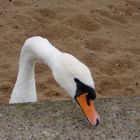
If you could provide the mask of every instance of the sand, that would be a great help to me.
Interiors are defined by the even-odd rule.
[[[120,97],[106,98],[105,99],[101,98],[96,100],[96,106],[101,116],[101,123],[96,127],[90,126],[80,110],[76,106],[72,101],[61,101],[49,102],[51,101],[40,102],[36,104],[29,104],[7,105],[0,105],[0,139],[3,140],[139,140],[140,138],[139,131],[140,133],[140,105],[139,103],[140,97],[124,97]]]
[[[20,52],[23,42],[29,37],[39,35],[48,38],[52,44],[61,50],[74,55],[87,65],[88,65],[94,78],[98,98],[114,96],[131,96],[140,95],[140,21],[140,0],[99,0],[95,1],[91,0],[28,0],[1,0],[0,3],[0,73],[0,103],[8,103],[16,78],[18,70],[18,65]],[[39,100],[54,99],[69,99],[69,95],[55,82],[50,71],[47,66],[36,64],[36,78],[38,97]]]

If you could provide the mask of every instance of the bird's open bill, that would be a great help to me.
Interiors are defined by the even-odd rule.
[[[89,99],[90,100],[88,105],[87,98],[87,93],[86,93],[81,95],[77,97],[76,98],[76,99],[82,110],[85,114],[89,122],[93,125],[97,126],[99,123],[100,119],[98,113],[97,113],[93,104],[93,100]]]

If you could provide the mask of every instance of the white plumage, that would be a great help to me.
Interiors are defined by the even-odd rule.
[[[19,69],[17,78],[9,103],[16,103],[31,102],[35,102],[37,101],[36,88],[35,82],[34,71],[35,63],[38,62],[48,65],[51,70],[55,80],[59,83],[59,85],[65,89],[70,95],[73,99],[74,98],[76,90],[76,83],[74,82],[74,78],[78,78],[80,81],[89,86],[93,88],[94,88],[94,83],[90,72],[86,65],[85,65],[73,56],[69,54],[65,53],[62,52],[55,48],[47,39],[40,37],[33,37],[28,39],[27,39],[23,45],[20,57]]]

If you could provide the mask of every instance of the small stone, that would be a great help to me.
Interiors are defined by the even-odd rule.
[[[136,82],[136,86],[138,86],[138,82]]]
[[[108,35],[110,32],[111,31],[107,31]]]

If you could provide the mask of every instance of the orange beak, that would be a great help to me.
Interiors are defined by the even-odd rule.
[[[86,93],[81,95],[77,97],[76,98],[76,99],[82,110],[86,116],[89,122],[93,125],[97,126],[99,123],[100,119],[98,114],[95,109],[95,108],[91,99],[90,98],[89,104],[90,102],[89,106],[87,102],[87,96],[86,98],[87,94],[88,93]]]

